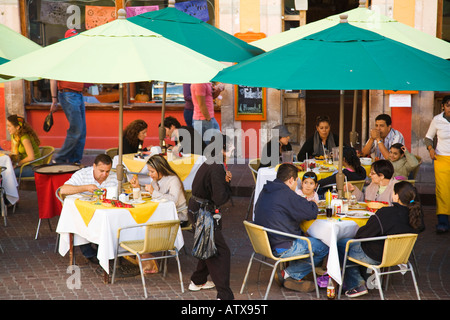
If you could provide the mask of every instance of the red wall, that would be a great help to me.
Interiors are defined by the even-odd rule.
[[[119,114],[118,110],[103,110],[99,109],[87,110],[86,114],[87,124],[87,136],[85,149],[105,149],[118,146],[119,124]],[[27,110],[27,119],[38,135],[41,141],[41,145],[50,145],[60,149],[63,143],[69,126],[63,110],[59,109],[54,115],[54,125],[48,133],[43,130],[44,120],[48,113],[48,110]],[[145,109],[135,110],[125,109],[123,124],[125,128],[132,120],[141,119],[146,121],[149,127],[146,140],[144,142],[144,147],[151,145],[159,145],[158,125],[161,121],[161,113],[160,109],[152,110]],[[181,124],[185,125],[183,114],[183,107],[178,109],[166,111],[165,116],[172,116],[178,119]],[[215,116],[220,125],[221,122],[221,113],[216,111]]]

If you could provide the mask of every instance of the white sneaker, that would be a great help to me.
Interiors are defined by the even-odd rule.
[[[197,285],[195,284],[191,281],[189,286],[189,290],[192,291],[199,291],[203,289],[211,289],[215,287],[215,285],[212,281],[208,281],[205,283],[201,285]]]

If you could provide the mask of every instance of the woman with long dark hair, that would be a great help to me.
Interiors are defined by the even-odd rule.
[[[357,239],[384,236],[407,233],[418,233],[424,230],[423,213],[416,188],[410,183],[406,181],[401,181],[394,185],[393,196],[392,194],[393,205],[379,209],[375,214],[369,218],[366,224],[358,230],[354,238]],[[348,253],[349,256],[361,261],[377,265],[382,260],[384,244],[384,240],[379,241],[359,242],[351,244]],[[344,284],[347,289],[346,294],[349,297],[358,297],[368,292],[364,279],[359,268],[352,267],[345,270]],[[338,240],[338,247],[340,258],[344,258],[346,244],[349,239]]]
[[[137,153],[139,149],[139,145],[143,149],[141,150],[146,151],[147,149],[143,147],[144,140],[147,135],[147,130],[148,126],[146,122],[138,119],[133,121],[127,126],[123,132],[123,154]]]
[[[11,136],[11,155],[13,155],[12,159],[17,158],[17,162],[13,163],[16,176],[19,176],[21,165],[41,157],[39,147],[40,141],[37,135],[30,125],[25,121],[23,117],[16,115],[12,115],[7,118],[6,127]],[[33,167],[42,164],[42,161],[38,161],[30,166],[25,166],[22,172],[22,177],[30,177],[34,175]]]

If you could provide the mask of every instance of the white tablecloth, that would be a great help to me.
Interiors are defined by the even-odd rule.
[[[185,190],[192,190],[192,184],[196,173],[201,165],[206,161],[206,157],[202,156],[199,156],[193,166],[192,169],[189,174],[185,179],[183,182],[183,185]],[[139,182],[141,185],[146,184],[150,184],[152,180],[148,175],[148,168],[146,164],[141,171],[139,173]],[[113,168],[117,168],[116,167],[118,163],[118,156],[113,157]],[[127,174],[128,181],[132,179],[132,174]],[[126,166],[124,162],[123,164],[126,169]]]
[[[358,224],[355,221],[345,220],[340,221],[336,219],[318,219],[308,228],[307,232],[310,236],[320,240],[329,247],[329,252],[327,266],[327,272],[337,283],[342,284],[341,271],[337,247],[337,240],[345,238],[353,238],[359,228]]]
[[[117,232],[119,228],[137,224],[128,210],[123,208],[107,209],[97,209],[87,227],[83,220],[74,202],[79,195],[66,196],[56,231],[60,234],[59,247],[59,252],[62,256],[66,255],[70,248],[70,233],[74,233],[74,246],[85,244],[90,242],[98,245],[97,257],[103,269],[109,273],[109,260],[114,259],[117,247]],[[178,216],[176,210],[175,204],[169,200],[165,202],[160,202],[159,205],[147,222],[170,220],[177,220]],[[141,228],[134,228],[124,232],[121,236],[121,240],[143,239],[145,231]],[[180,228],[175,243],[176,249],[181,249],[185,243]]]
[[[17,190],[18,185],[13,166],[10,157],[7,155],[3,155],[2,156],[0,152],[0,166],[6,167],[6,170],[2,172],[2,179],[3,177],[2,185],[5,191],[7,199],[11,204],[15,204],[19,199],[18,188]]]

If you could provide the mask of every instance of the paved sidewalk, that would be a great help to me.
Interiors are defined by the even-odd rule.
[[[8,227],[0,226],[0,244],[4,252],[0,252],[0,300],[144,300],[143,291],[139,275],[121,276],[114,285],[103,283],[102,269],[86,260],[77,248],[76,252],[76,263],[81,275],[80,288],[72,288],[71,275],[68,256],[63,257],[55,253],[57,217],[50,219],[51,231],[46,220],[42,222],[38,240],[34,240],[38,219],[36,191],[20,190],[20,201],[15,214],[10,214]],[[243,197],[234,196],[232,202],[227,205],[224,214],[224,233],[232,253],[231,286],[237,300],[259,300],[263,298],[270,274],[267,267],[262,266],[259,283],[257,263],[252,268],[247,287],[241,295],[239,292],[252,250],[242,223],[245,217],[251,193],[246,187],[240,191],[250,195]],[[422,300],[450,300],[450,258],[450,233],[439,235],[435,233],[435,206],[425,206],[425,214],[426,230],[420,234],[415,250],[419,268],[418,282]],[[190,276],[196,265],[196,259],[182,250],[180,259],[182,268],[185,293],[181,295],[175,260],[169,261],[168,275],[165,279],[159,274],[146,276],[147,288],[150,300],[216,300],[216,289],[192,292],[188,290]],[[389,289],[384,293],[387,300],[415,300],[416,298],[410,275],[404,277],[397,275],[392,276]],[[326,300],[326,290],[320,289],[320,299],[315,298],[315,293],[300,293],[281,288],[274,282],[269,296],[269,300]],[[369,294],[358,298],[358,300],[379,300],[378,290],[371,290]],[[192,248],[193,233],[184,233],[187,252]],[[234,167],[232,170],[234,178],[243,177],[245,169]],[[239,189],[235,185],[235,193],[239,193]]]

